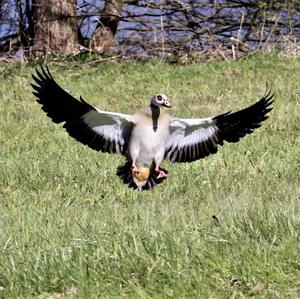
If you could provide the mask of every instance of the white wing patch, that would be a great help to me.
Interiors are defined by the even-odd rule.
[[[217,148],[217,138],[216,134],[218,130],[218,128],[212,118],[200,119],[182,119],[177,118],[171,119],[170,126],[170,135],[167,141],[167,143],[165,155],[165,159],[171,162],[188,162],[193,161],[206,156],[211,153],[216,152]]]
[[[81,116],[82,121],[94,132],[98,135],[102,137],[104,143],[105,151],[113,152],[114,147],[117,153],[122,152],[123,145],[127,142],[130,136],[132,124],[130,121],[131,117],[130,115],[123,114],[119,113],[107,112],[98,109],[92,110]]]
[[[123,133],[125,128],[128,123],[128,119],[130,119],[129,115],[106,112],[99,110],[92,110],[82,116],[83,121],[96,133],[103,136],[105,138],[109,139],[110,141],[114,140],[118,142],[123,145],[124,143]]]

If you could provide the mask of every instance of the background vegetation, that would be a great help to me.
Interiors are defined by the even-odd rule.
[[[224,59],[240,57],[256,51],[268,51],[273,50],[293,56],[299,54],[300,20],[300,0],[287,0],[283,1],[273,0],[160,0],[62,0],[1,0],[0,5],[0,59],[7,61],[16,60],[23,62],[42,56],[47,60],[48,53],[63,54],[77,56],[85,52],[92,52],[120,57],[145,59],[151,57],[174,57],[191,58],[202,61],[218,57]]]
[[[0,65],[0,229],[0,298],[264,298],[300,298],[300,235],[300,208],[299,203],[300,183],[300,108],[299,95],[300,58],[289,59],[272,55],[253,55],[239,61],[181,65],[170,65],[158,60],[145,63],[107,62],[94,67],[70,69],[49,65],[53,75],[61,85],[77,97],[81,96],[101,109],[129,113],[148,103],[150,96],[159,91],[165,92],[174,104],[171,114],[183,117],[205,117],[248,106],[265,93],[265,82],[270,82],[276,94],[274,109],[262,127],[237,144],[225,144],[217,154],[191,164],[173,165],[164,164],[171,176],[151,192],[138,193],[126,188],[115,175],[116,167],[123,161],[122,157],[94,152],[70,138],[61,127],[54,125],[41,110],[31,94],[31,74],[34,70],[32,66]]]

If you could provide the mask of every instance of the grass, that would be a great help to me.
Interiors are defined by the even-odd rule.
[[[300,133],[300,83],[300,59],[281,58],[273,55],[257,55],[238,61],[183,65],[168,65],[158,61],[143,63],[104,63],[95,67],[68,69],[49,65],[53,75],[59,83],[77,97],[81,95],[90,103],[104,110],[131,113],[148,102],[151,95],[158,92],[165,92],[174,104],[171,114],[183,117],[206,117],[245,107],[264,94],[266,82],[270,82],[277,94],[274,109],[262,127],[236,144],[225,144],[217,154],[191,164],[171,165],[164,163],[170,174],[168,180],[150,192],[139,193],[126,188],[115,175],[116,167],[124,161],[122,157],[95,152],[71,139],[63,129],[50,121],[33,98],[30,85],[33,66],[0,65],[0,198],[0,298],[250,298],[300,298],[300,292]],[[219,219],[219,226],[213,220],[213,214]]]

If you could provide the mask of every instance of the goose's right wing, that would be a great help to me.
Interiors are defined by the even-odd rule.
[[[218,149],[218,145],[223,145],[223,141],[232,142],[237,142],[247,134],[251,134],[256,128],[260,127],[262,122],[268,118],[268,114],[272,109],[270,106],[273,102],[274,93],[268,92],[256,103],[244,109],[233,113],[229,112],[213,117],[202,119],[188,119],[172,118],[170,124],[170,135],[168,139],[164,158],[171,162],[191,162],[203,158],[208,155],[216,153]]]
[[[50,73],[47,67],[45,71],[41,66],[41,71],[36,70],[37,76],[32,75],[36,85],[31,84],[34,90],[33,93],[37,98],[37,102],[41,104],[43,111],[56,123],[64,123],[64,127],[71,137],[95,150],[103,152],[125,154],[133,125],[130,115],[118,113],[102,111],[87,103],[80,97],[80,101],[73,97],[57,84]]]

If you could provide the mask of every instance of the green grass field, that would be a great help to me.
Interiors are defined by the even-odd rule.
[[[258,55],[237,61],[182,65],[168,65],[159,61],[143,63],[139,62],[105,63],[92,67],[64,68],[49,64],[49,68],[59,84],[78,98],[80,94],[90,103],[104,110],[132,113],[142,106],[148,104],[150,96],[158,92],[166,93],[174,105],[171,115],[183,117],[206,117],[245,107],[253,103],[265,93],[266,82],[271,83],[276,94],[274,109],[262,127],[236,144],[225,144],[217,154],[191,164],[163,164],[169,171],[169,178],[150,192],[137,192],[127,188],[115,175],[116,167],[124,161],[122,157],[95,152],[73,140],[61,127],[51,122],[35,101],[30,84],[34,67],[4,64],[0,65],[0,252],[0,298],[230,298],[300,298],[300,68],[300,59],[291,59],[269,55]],[[218,217],[220,225],[214,224],[213,215]]]

